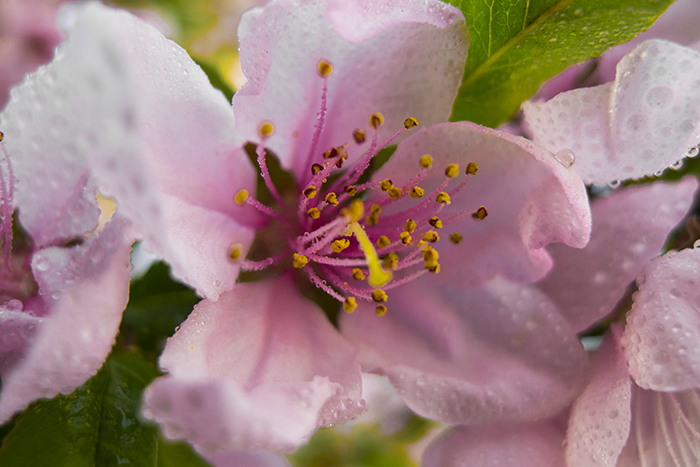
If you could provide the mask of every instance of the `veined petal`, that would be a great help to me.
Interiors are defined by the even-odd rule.
[[[326,122],[318,144],[321,151],[352,141],[352,131],[357,128],[371,130],[368,119],[372,112],[380,112],[386,117],[379,136],[380,142],[400,128],[407,117],[414,117],[424,126],[447,120],[461,79],[468,43],[463,16],[455,8],[435,0],[413,0],[401,2],[401,9],[389,0],[365,0],[360,2],[324,1],[317,2],[281,0],[244,13],[239,28],[242,67],[248,81],[234,98],[237,126],[246,139],[258,141],[258,125],[265,120],[272,120],[277,131],[265,144],[279,156],[284,167],[294,171],[300,181],[308,179],[309,155],[321,100],[323,81],[317,74],[318,61],[325,60],[333,65],[333,73],[328,79],[328,90]],[[353,146],[348,153],[351,159],[358,157],[361,148]]]
[[[607,197],[595,199],[591,204],[593,226],[589,243],[582,249],[575,249],[562,245],[551,245],[548,249],[554,260],[554,266],[547,276],[538,283],[538,288],[546,292],[572,324],[577,332],[585,329],[612,311],[616,303],[621,299],[630,283],[639,276],[648,262],[658,255],[670,231],[683,217],[692,204],[693,194],[699,185],[695,178],[689,177],[678,183],[657,183],[626,188],[616,191]]]
[[[144,414],[163,425],[166,435],[173,438],[185,438],[205,454],[234,449],[267,449],[291,451],[306,441],[316,428],[353,418],[364,410],[361,394],[361,379],[356,349],[341,337],[317,308],[298,294],[290,277],[285,276],[271,281],[238,285],[215,302],[206,300],[199,304],[181,328],[169,341],[159,363],[170,374],[156,381],[146,390]]]

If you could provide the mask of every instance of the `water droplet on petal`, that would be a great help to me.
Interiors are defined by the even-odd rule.
[[[569,149],[562,149],[554,155],[555,159],[563,166],[567,168],[571,167],[575,162],[575,156],[574,152]]]

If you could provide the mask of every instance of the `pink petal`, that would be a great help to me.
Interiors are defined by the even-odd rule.
[[[263,451],[253,451],[238,450],[234,451],[229,451],[208,457],[207,460],[215,467],[234,467],[238,466],[245,467],[290,467],[289,462],[281,455],[275,453]]]
[[[438,439],[429,446],[422,462],[425,467],[565,467],[563,445],[563,430],[553,422],[539,422],[519,425],[498,425],[482,427],[461,427]]]
[[[59,393],[69,394],[97,372],[114,344],[123,311],[128,299],[130,241],[125,241],[123,223],[116,219],[111,221],[99,236],[73,248],[48,247],[35,254],[32,265],[47,312],[43,318],[35,320],[36,330],[25,328],[26,346],[22,356],[7,374],[2,374],[3,389],[0,398],[0,421],[4,421],[36,399],[42,397],[53,397]],[[4,331],[7,323],[3,318]]]
[[[631,414],[630,410],[631,384],[623,352],[617,348],[615,339],[607,338],[598,350],[593,362],[593,377],[588,386],[573,405],[566,437],[566,456],[569,467],[614,467],[629,435]]]
[[[403,126],[404,119],[415,116],[422,126],[447,120],[462,76],[468,41],[461,12],[436,0],[408,0],[398,4],[387,0],[296,2],[286,0],[248,11],[243,15],[239,28],[242,67],[248,81],[234,98],[237,126],[248,140],[258,142],[257,125],[266,120],[273,121],[277,132],[266,143],[279,157],[284,167],[295,171],[300,182],[310,176],[308,158],[321,101],[322,80],[317,74],[318,61],[324,60],[333,64],[334,72],[328,79],[328,110],[325,116],[325,126],[313,158],[331,148],[352,141],[352,131],[357,128],[371,130],[368,120],[371,112],[381,112],[386,119],[379,136],[380,142]],[[358,156],[360,149],[353,144],[349,153],[351,159]]]
[[[500,274],[514,281],[533,281],[542,277],[551,267],[551,259],[543,247],[550,242],[561,242],[580,248],[586,244],[590,228],[590,213],[584,185],[573,170],[564,168],[551,154],[524,139],[466,122],[437,125],[417,132],[400,144],[395,154],[384,167],[375,174],[374,180],[391,179],[396,186],[404,185],[417,174],[420,168],[417,160],[425,153],[434,157],[433,167],[419,185],[429,194],[445,179],[444,168],[450,163],[458,163],[462,172],[469,162],[479,163],[479,171],[440,214],[443,223],[453,215],[485,206],[489,215],[483,222],[475,221],[469,215],[445,227],[440,233],[446,236],[458,230],[465,240],[457,246],[446,240],[438,245],[442,270],[439,280],[464,285],[475,286]],[[407,198],[383,210],[388,214],[415,204],[415,200]],[[448,186],[448,192],[457,182]]]
[[[589,243],[584,249],[575,249],[562,245],[550,245],[549,251],[554,260],[554,267],[546,277],[538,283],[538,287],[549,295],[556,303],[577,331],[582,331],[611,312],[630,284],[642,271],[648,261],[657,256],[672,228],[678,224],[690,207],[698,183],[695,178],[689,177],[676,184],[658,183],[626,188],[603,198],[596,198],[591,204],[593,226]]]
[[[172,438],[185,438],[205,454],[232,449],[267,449],[291,451],[306,441],[316,428],[352,418],[363,412],[360,371],[355,348],[338,334],[318,308],[298,294],[290,277],[259,283],[239,284],[217,302],[202,301],[180,329],[169,341],[159,363],[170,374],[154,382],[146,391],[144,414],[163,425],[166,435]]]
[[[665,169],[686,156],[691,147],[696,146],[700,137],[700,82],[695,74],[700,67],[700,53],[685,47],[659,40],[651,40],[642,44],[619,62],[615,82],[591,88],[580,89],[560,94],[546,103],[525,103],[523,107],[526,120],[536,141],[554,152],[570,148],[576,155],[575,168],[586,183],[604,183],[621,179],[638,178]]]
[[[623,341],[631,375],[637,384],[643,388],[661,391],[676,391],[700,387],[700,303],[700,248],[669,253],[652,261],[638,280],[639,291],[634,295],[634,303],[628,316]]]
[[[430,285],[422,281],[395,294],[389,293],[388,313],[379,318],[370,307],[361,305],[352,315],[343,315],[341,323],[342,333],[360,347],[363,371],[387,375],[409,407],[419,415],[453,424],[475,424],[530,420],[556,414],[578,394],[587,377],[587,358],[576,336],[546,296],[536,290],[508,282],[503,279],[496,279],[479,289],[468,291],[458,287]]]

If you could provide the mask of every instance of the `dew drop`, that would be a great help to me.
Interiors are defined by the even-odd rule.
[[[48,270],[50,266],[48,261],[44,259],[42,260],[40,260],[36,265],[37,269],[40,271],[46,271]]]
[[[681,160],[677,160],[679,161],[675,161],[670,167],[670,168],[675,170],[679,170],[681,169],[683,165],[683,161]]]
[[[573,151],[569,149],[563,149],[558,151],[554,156],[557,161],[563,166],[567,168],[571,167],[575,162],[575,155]]]
[[[22,311],[23,309],[23,304],[20,300],[16,299],[12,299],[5,305],[5,309],[11,311]]]

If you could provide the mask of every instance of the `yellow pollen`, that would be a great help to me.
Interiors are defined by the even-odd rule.
[[[344,250],[349,247],[350,243],[348,239],[340,239],[333,241],[331,246],[333,252],[338,253],[342,252]]]
[[[436,249],[430,248],[426,248],[423,252],[423,257],[425,269],[429,269],[434,267],[438,265],[439,254]]]
[[[422,155],[419,161],[422,168],[428,168],[428,169],[432,167],[433,158],[429,155]]]
[[[308,216],[312,219],[317,219],[320,217],[320,213],[319,209],[314,207],[314,208],[309,209],[307,212]]]
[[[418,199],[424,196],[425,191],[421,187],[415,186],[410,189],[410,193],[409,193],[411,198]]]
[[[471,175],[475,175],[478,171],[479,167],[477,163],[471,162],[467,165],[465,172],[466,174]]]
[[[348,313],[352,313],[357,307],[357,305],[355,297],[347,297],[343,305],[344,310]]]
[[[0,141],[3,141],[4,139],[4,134],[1,130],[0,132]]]
[[[308,199],[312,199],[316,196],[317,192],[317,188],[314,186],[310,186],[303,191],[304,196]]]
[[[229,248],[229,253],[228,251],[229,257],[230,259],[235,261],[241,258],[241,257],[243,253],[243,245],[241,244],[232,244]]]
[[[381,236],[380,236],[376,243],[379,248],[383,248],[389,245],[390,245],[391,241],[390,242],[389,238],[384,235],[383,235]]]
[[[354,196],[357,192],[357,190],[356,186],[352,185],[348,186],[345,186],[344,188],[344,192],[350,196]]]
[[[361,219],[364,213],[364,206],[361,200],[354,200],[348,207],[341,210],[341,214],[347,218],[349,222],[356,222]]]
[[[338,152],[336,148],[331,148],[330,150],[326,151],[323,155],[324,158],[326,159],[330,159],[335,158],[338,154]]]
[[[323,60],[321,60],[318,63],[317,71],[318,69],[318,75],[323,78],[327,77],[331,75],[333,71],[333,67],[330,63]]]
[[[377,204],[375,203],[374,205],[373,203],[370,209],[370,213],[374,215],[375,214],[377,215],[381,213],[382,211],[381,207]]]
[[[379,223],[379,218],[378,214],[371,214],[365,218],[365,220],[368,226],[373,226]]]
[[[388,190],[388,194],[391,199],[396,200],[402,197],[402,190],[397,187],[393,186]]]
[[[326,202],[331,205],[338,205],[338,202],[336,194],[334,192],[330,192],[326,195],[325,200]]]
[[[443,226],[442,222],[441,221],[437,216],[434,216],[429,219],[429,224],[433,227],[437,229],[441,229]]]
[[[463,239],[461,234],[459,232],[455,232],[449,236],[450,241],[454,244],[456,245],[460,243],[461,243],[462,239]]]
[[[407,245],[411,242],[412,238],[409,232],[401,232],[400,235],[400,239],[403,245]]]
[[[415,230],[417,226],[417,224],[414,220],[410,219],[409,218],[406,222],[405,227],[405,231],[409,233],[413,233]]]
[[[239,191],[238,191],[234,197],[234,200],[236,204],[240,206],[244,204],[247,199],[249,195],[248,191],[244,189],[243,189]]]
[[[436,274],[440,272],[440,264],[438,264],[432,267],[428,268],[429,271]]]
[[[353,278],[356,280],[360,281],[365,280],[366,277],[365,276],[363,272],[358,268],[354,268],[352,271]]]
[[[446,167],[445,171],[445,175],[449,178],[453,178],[459,175],[459,168],[458,164],[450,164]]]
[[[387,312],[387,307],[383,305],[377,305],[375,309],[375,310],[377,316],[382,316],[386,314]]]
[[[343,154],[340,158],[335,164],[335,166],[339,169],[343,167],[345,160],[347,160],[347,154]]]
[[[404,122],[404,128],[409,129],[411,129],[417,126],[419,124],[418,123],[417,119],[413,117],[408,117]]]
[[[381,289],[376,289],[372,291],[372,297],[375,302],[380,303],[386,302],[388,298],[386,292]]]
[[[438,193],[436,197],[436,201],[439,203],[447,205],[451,204],[451,200],[449,194],[443,191],[443,192]]]
[[[439,240],[439,236],[436,232],[431,230],[426,233],[424,237],[424,240],[428,242],[433,243],[437,242]]]
[[[385,269],[389,271],[394,269],[397,267],[399,258],[397,254],[392,252],[384,258],[382,264],[384,268]]]
[[[381,268],[379,258],[372,244],[363,228],[357,223],[357,222],[353,222],[347,227],[353,235],[354,234],[366,258],[369,270],[369,276],[368,281],[371,286],[376,287],[381,287],[390,281],[392,277],[392,273]]]
[[[324,167],[317,163],[313,163],[311,167],[311,171],[312,175],[315,175],[319,173],[323,168]]]
[[[353,131],[353,138],[354,140],[358,145],[364,143],[366,139],[366,134],[364,130],[362,129],[357,129]]]
[[[488,216],[488,212],[484,206],[481,206],[476,212],[472,214],[472,217],[476,220],[483,220]]]
[[[270,121],[265,121],[260,124],[258,131],[259,135],[262,139],[266,139],[270,137],[274,134],[275,130],[274,124]]]
[[[293,264],[294,268],[300,269],[306,266],[307,265],[309,260],[306,256],[297,254],[298,253],[294,253],[293,258]]]
[[[388,191],[393,185],[392,181],[388,179],[381,181],[380,183],[380,187],[382,191]]]
[[[375,129],[378,129],[384,122],[384,118],[382,114],[378,112],[375,112],[371,114],[369,121],[370,125]]]

